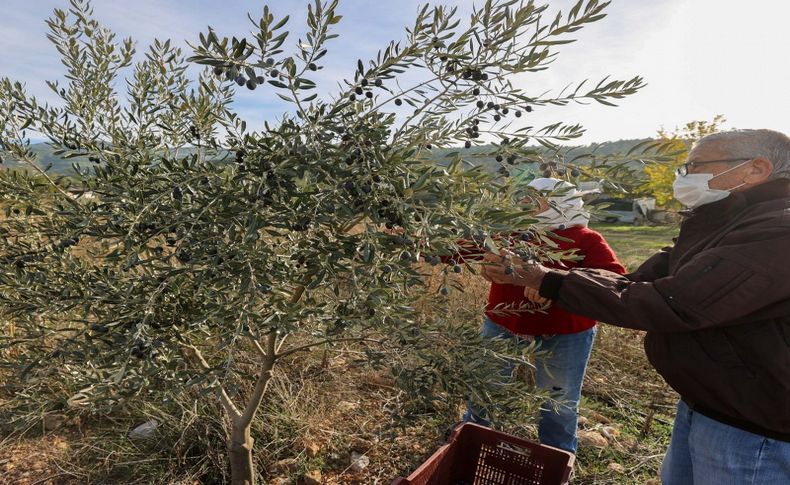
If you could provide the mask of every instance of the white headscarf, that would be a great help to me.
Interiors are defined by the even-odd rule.
[[[536,215],[542,226],[552,229],[559,229],[572,226],[587,226],[590,219],[590,213],[584,210],[582,197],[585,193],[580,191],[572,184],[564,180],[553,178],[536,178],[527,185],[546,195],[550,206],[547,210]]]

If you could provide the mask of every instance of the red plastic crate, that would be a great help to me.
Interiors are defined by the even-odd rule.
[[[449,437],[446,444],[441,447],[424,463],[407,478],[397,478],[391,485],[564,485],[568,483],[574,461],[574,455],[566,451],[542,445],[471,423],[464,423],[455,429]]]

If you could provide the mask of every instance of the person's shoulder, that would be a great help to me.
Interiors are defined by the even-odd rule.
[[[790,231],[790,197],[785,198],[776,199],[749,207],[737,220],[738,226],[744,226],[752,230],[767,230],[771,232],[785,232]]]
[[[577,234],[577,239],[580,245],[587,248],[597,246],[609,246],[609,245],[604,236],[600,232],[585,226],[581,226]]]
[[[600,233],[584,225],[574,225],[566,228],[554,230],[551,232],[562,238],[570,239],[575,241],[575,247],[588,247],[604,243],[605,245],[605,239]]]
[[[578,225],[580,226],[574,226],[569,229],[574,229],[580,236],[586,239],[593,240],[603,240],[604,238],[602,234],[595,230],[588,227],[589,226],[584,226]]]

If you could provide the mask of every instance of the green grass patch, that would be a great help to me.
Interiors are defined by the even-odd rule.
[[[590,227],[601,233],[612,247],[620,260],[630,271],[634,270],[644,261],[662,248],[673,244],[673,238],[677,235],[679,227],[675,225],[661,226],[641,226],[610,224],[596,224]]]

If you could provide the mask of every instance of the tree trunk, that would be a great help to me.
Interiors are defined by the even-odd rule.
[[[275,351],[276,333],[272,332],[266,336],[266,350],[257,345],[256,346],[263,358],[262,368],[251,396],[243,412],[239,412],[232,404],[226,393],[222,392],[222,400],[227,403],[226,408],[231,418],[232,429],[228,447],[228,454],[231,467],[231,485],[256,485],[256,472],[252,456],[253,442],[250,431],[252,422],[261,403],[272,374],[272,370],[277,357]]]
[[[256,471],[252,456],[253,444],[253,440],[250,435],[250,423],[245,425],[233,423],[231,435],[228,445],[228,453],[231,471],[231,481],[232,485],[255,485],[256,481]]]
[[[277,359],[276,350],[277,333],[273,331],[266,335],[265,350],[256,340],[252,341],[259,353],[263,357],[262,368],[251,395],[242,413],[233,403],[221,383],[215,382],[219,400],[227,414],[231,424],[231,433],[228,442],[228,457],[231,469],[231,485],[256,485],[256,472],[252,454],[254,441],[251,437],[251,424],[261,403],[272,374],[272,370]],[[203,369],[210,370],[211,368],[197,347],[191,345],[187,347],[191,349]],[[298,296],[304,291],[303,286]]]

